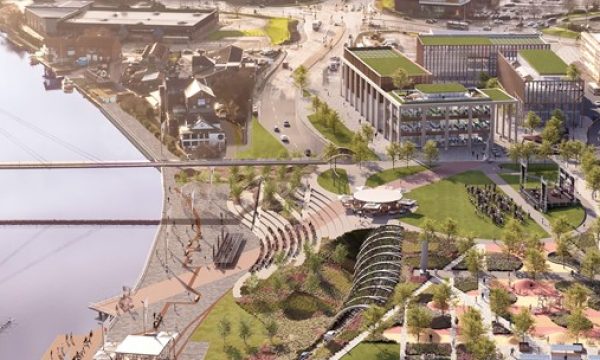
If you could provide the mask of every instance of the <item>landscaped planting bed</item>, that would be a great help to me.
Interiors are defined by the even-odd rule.
[[[487,253],[486,256],[487,271],[515,271],[520,269],[523,265],[522,261],[517,257],[509,254],[497,253]]]
[[[449,357],[452,351],[451,344],[445,343],[407,343],[406,348],[406,355],[410,355],[435,354],[435,355]]]
[[[578,260],[569,255],[564,256],[560,256],[555,253],[556,252],[552,252],[548,254],[548,261],[561,265],[563,265],[574,269],[577,270],[580,268],[580,264]]]
[[[471,291],[478,290],[478,282],[476,278],[474,277],[457,277],[454,281],[454,286],[458,289],[466,293],[467,292]]]

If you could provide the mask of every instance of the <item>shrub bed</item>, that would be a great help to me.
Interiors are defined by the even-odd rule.
[[[466,293],[467,292],[475,290],[478,290],[478,282],[476,278],[474,277],[459,277],[454,279],[454,286],[458,289]]]
[[[285,316],[291,320],[305,320],[310,318],[318,311],[322,311],[327,314],[331,309],[317,298],[309,294],[297,292],[294,292],[288,296],[286,300],[282,305]]]
[[[565,311],[566,312],[561,312],[550,314],[549,317],[555,324],[564,328],[567,328],[568,321],[568,317],[569,313]]]
[[[576,270],[580,269],[580,263],[576,259],[569,255],[565,256],[559,256],[554,252],[552,252],[548,254],[548,260],[553,263],[567,266]]]
[[[438,330],[441,329],[447,329],[451,328],[451,316],[448,314],[435,314],[432,319],[432,321],[430,327],[432,329]]]
[[[512,332],[499,323],[495,321],[492,321],[492,331],[494,335],[510,335],[513,333]]]
[[[428,260],[428,268],[435,270],[441,270],[451,262],[453,258],[449,256],[444,256],[432,254],[430,253]],[[402,259],[403,264],[410,267],[415,268],[419,268],[420,264],[420,255],[418,256],[409,256]]]
[[[487,270],[492,271],[515,271],[520,269],[523,265],[522,261],[517,257],[509,254],[497,253],[490,253],[486,255],[486,260]]]
[[[463,271],[469,270],[467,268],[467,267],[465,259],[463,258],[460,262],[453,266],[452,270]]]
[[[452,351],[451,344],[445,343],[406,343],[406,355],[413,355],[432,354],[446,357],[450,356]]]

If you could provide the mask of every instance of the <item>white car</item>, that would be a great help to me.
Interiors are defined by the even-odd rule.
[[[600,107],[600,100],[597,100],[592,103],[597,107]]]
[[[284,143],[289,143],[289,139],[287,135],[283,134],[280,135],[280,140]]]

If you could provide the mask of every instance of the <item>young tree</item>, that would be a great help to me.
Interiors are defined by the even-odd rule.
[[[386,147],[386,155],[390,158],[392,162],[393,168],[395,168],[395,160],[396,160],[401,149],[401,145],[399,143],[395,142],[390,142]]]
[[[276,335],[277,335],[278,331],[278,325],[276,321],[272,320],[268,321],[265,328],[271,344],[273,344],[273,340]]]
[[[537,154],[537,149],[538,147],[532,142],[527,142],[521,146],[521,157],[528,165],[529,163],[531,158]]]
[[[458,233],[458,223],[453,219],[449,217],[448,217],[443,223],[441,228],[443,233],[447,236],[446,237],[448,244],[451,244],[454,238]]]
[[[356,133],[354,137],[352,145],[353,157],[355,161],[359,163],[359,168],[362,168],[362,162],[368,158],[369,153],[369,149],[367,143],[360,133]]]
[[[422,306],[413,306],[407,310],[407,324],[409,333],[417,337],[417,342],[420,342],[420,336],[426,328],[427,329],[431,324],[432,316],[428,309],[427,309]]]
[[[409,141],[405,141],[402,145],[401,150],[401,158],[403,158],[406,162],[406,167],[408,167],[409,162],[414,158],[416,151],[416,146],[413,142]]]
[[[447,283],[443,282],[434,286],[433,291],[433,302],[435,305],[442,313],[444,315],[447,310],[449,309],[451,300],[453,299],[452,289]]]
[[[365,329],[370,327],[374,325],[382,318],[385,313],[385,309],[379,306],[375,305],[372,305],[364,311],[363,314],[364,325]]]
[[[594,165],[596,165],[597,160],[595,152],[595,150],[592,146],[589,146],[585,147],[582,153],[581,160],[581,168],[584,174],[584,176],[587,176],[587,173],[592,169]]]
[[[537,157],[545,163],[550,157],[553,153],[552,144],[545,140],[542,143],[537,149],[536,153]]]
[[[332,257],[333,261],[340,265],[343,264],[347,257],[349,253],[347,247],[342,243],[341,243],[337,245],[336,246],[333,252]]]
[[[462,325],[461,328],[462,332],[460,334],[461,339],[463,343],[467,344],[471,344],[475,343],[485,336],[487,332],[487,328],[483,324],[483,320],[480,312],[472,307],[468,307],[462,316],[460,321]]]
[[[566,75],[569,80],[574,81],[579,79],[580,77],[580,72],[578,68],[577,68],[575,64],[571,64],[567,67],[566,71]]]
[[[428,266],[429,242],[434,239],[435,235],[435,223],[432,219],[426,218],[422,224],[422,232],[419,236],[421,243],[421,251],[420,268],[422,272],[426,271]]]
[[[528,132],[533,133],[535,129],[539,127],[541,125],[542,121],[540,117],[534,112],[533,111],[529,111],[525,120],[525,127],[530,131]]]
[[[335,135],[338,125],[342,122],[341,121],[338,111],[331,111],[326,119],[327,125],[332,131]]]
[[[253,334],[252,328],[251,327],[249,323],[244,319],[241,319],[239,325],[239,335],[242,339],[246,347],[248,347],[248,345],[247,341]]]
[[[474,233],[470,232],[463,237],[458,239],[457,244],[457,249],[461,254],[464,253],[470,249],[475,245],[475,238]]]
[[[487,360],[494,359],[496,354],[496,346],[494,342],[490,339],[486,337],[482,337],[476,342],[472,344],[469,344],[468,348],[471,353],[473,360]]]
[[[577,283],[575,283],[569,287],[565,294],[565,300],[564,304],[566,308],[572,312],[579,310],[585,310],[587,306],[587,302],[589,294],[589,290],[583,286]]]
[[[596,199],[595,198],[595,195],[600,188],[600,166],[598,165],[594,165],[588,173],[587,173],[585,178],[586,182],[588,188],[592,190],[592,198]]]
[[[423,153],[427,162],[429,167],[431,167],[432,163],[437,160],[439,159],[439,150],[436,142],[432,140],[428,140],[425,144],[423,148]]]
[[[564,234],[566,234],[571,228],[571,226],[565,216],[560,216],[555,220],[551,222],[551,229],[556,241],[560,240]]]
[[[600,251],[596,248],[590,248],[586,250],[581,266],[581,273],[588,277],[593,278],[600,273]]]
[[[319,110],[323,104],[319,97],[317,96],[312,96],[311,100],[311,104],[312,108],[315,113],[319,111]]]
[[[369,124],[368,123],[364,123],[361,127],[361,131],[364,138],[367,142],[372,142],[375,134],[375,131],[373,127]]]
[[[467,251],[465,257],[465,261],[468,271],[474,276],[478,279],[479,277],[479,273],[483,270],[484,266],[484,254],[481,252],[472,248]]]
[[[225,348],[227,338],[231,333],[231,322],[225,317],[219,321],[219,322],[217,326],[218,328],[219,335],[222,337],[223,341],[223,345]]]
[[[535,322],[530,312],[527,308],[523,307],[520,312],[514,315],[512,319],[513,321],[513,326],[516,334],[521,337],[522,341],[525,341],[525,335],[533,330],[534,324]]]
[[[519,143],[514,143],[516,144],[511,144],[511,145],[508,150],[508,156],[510,160],[514,161],[515,164],[519,163],[518,162],[522,157],[522,151],[523,145]]]
[[[489,301],[490,299],[490,307],[492,311],[496,314],[496,318],[499,316],[504,316],[508,314],[508,309],[511,304],[511,298],[509,292],[503,288],[498,287],[490,289]]]
[[[394,290],[393,301],[400,306],[404,306],[411,297],[414,290],[414,286],[410,283],[406,282],[402,282],[397,284]]]
[[[503,252],[510,254],[518,254],[520,251],[523,243],[523,239],[525,235],[523,227],[514,219],[509,219],[502,232]]]
[[[554,120],[552,119],[557,120],[556,118],[551,118],[546,124],[541,134],[543,141],[546,141],[553,145],[557,144],[560,140],[562,135],[561,133],[561,129],[560,128],[556,126],[556,122],[551,121]]]
[[[302,91],[307,87],[308,83],[308,72],[306,68],[302,65],[301,65],[295,69],[292,75],[295,85]]]
[[[593,324],[585,315],[582,310],[576,310],[569,315],[567,319],[567,329],[569,333],[576,338],[576,342],[578,342],[581,335],[587,331],[593,328]]]
[[[536,280],[538,275],[544,272],[548,271],[548,265],[545,256],[537,249],[528,249],[525,253],[525,266],[527,270],[531,273],[533,279]]]
[[[395,88],[399,89],[403,89],[411,84],[411,81],[408,74],[406,70],[402,68],[398,68],[392,75],[392,82]]]

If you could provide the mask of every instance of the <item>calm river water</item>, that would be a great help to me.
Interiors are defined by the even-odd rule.
[[[155,234],[156,227],[20,227],[0,226],[0,326],[10,317],[16,320],[14,325],[0,333],[0,359],[37,359],[58,334],[67,332],[82,333],[98,326],[94,319],[95,314],[87,308],[88,304],[119,293],[123,285],[132,286],[139,275]],[[90,103],[77,93],[65,94],[61,91],[44,91],[42,66],[30,67],[26,54],[16,53],[0,38],[0,161],[71,160],[88,160],[89,155],[104,160],[118,160],[143,159],[142,154]],[[0,219],[83,219],[88,218],[159,219],[161,210],[161,187],[159,174],[155,169],[136,169],[0,171]]]

